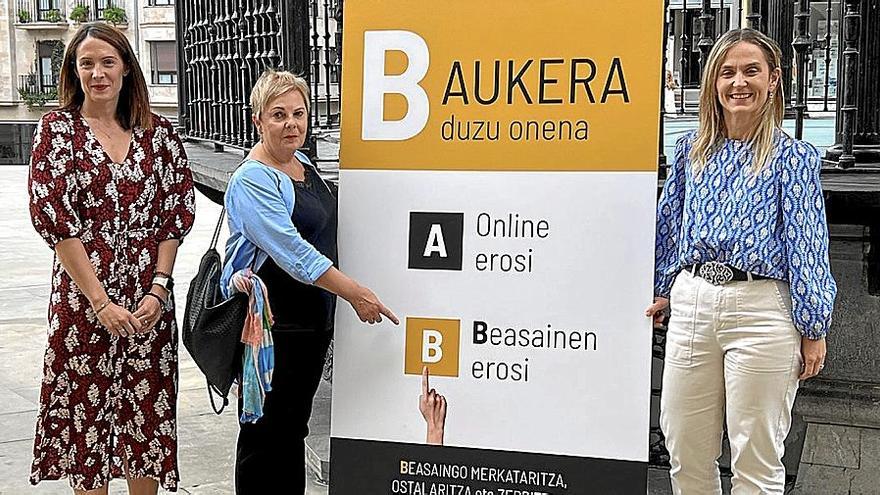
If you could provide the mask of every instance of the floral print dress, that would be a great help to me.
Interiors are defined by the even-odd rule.
[[[172,300],[164,307],[159,323],[148,333],[115,338],[98,321],[89,302],[55,257],[52,273],[52,288],[48,312],[48,336],[31,475],[31,483],[67,477],[73,488],[83,490],[97,489],[113,478],[124,477],[123,464],[127,460],[130,477],[156,479],[165,490],[175,490],[178,484],[176,418],[177,372],[177,331]],[[114,163],[104,151],[83,117],[76,111],[52,111],[41,118],[35,134],[29,179],[30,209],[33,225],[50,247],[67,238],[79,238],[110,300],[134,312],[141,298],[151,289],[160,241],[182,238],[190,229],[195,215],[192,178],[181,142],[166,119],[153,115],[153,129],[134,128],[127,156],[122,163]]]

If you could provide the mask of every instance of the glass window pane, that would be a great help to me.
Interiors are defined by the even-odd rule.
[[[175,42],[152,42],[154,55],[153,60],[153,65],[156,70],[163,72],[177,72],[177,57]]]
[[[41,58],[51,58],[52,53],[53,49],[53,43],[47,42],[38,42],[38,56]]]
[[[44,80],[43,85],[47,84],[47,79],[51,79],[52,71],[51,62],[51,58],[40,58],[40,70]]]

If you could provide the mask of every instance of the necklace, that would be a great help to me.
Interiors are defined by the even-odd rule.
[[[92,118],[84,117],[92,130],[96,130],[103,134],[107,139],[112,140],[113,138],[110,132],[107,131],[103,123],[100,123],[100,120]]]

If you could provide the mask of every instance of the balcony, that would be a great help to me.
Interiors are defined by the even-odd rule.
[[[44,75],[31,73],[19,76],[18,94],[28,107],[32,108],[45,106],[48,102],[57,100],[58,96],[58,88],[59,78],[57,74]]]
[[[16,28],[28,30],[66,30],[68,27],[66,12],[66,3],[62,0],[18,0],[15,4],[16,8],[15,17],[15,24]]]
[[[128,24],[128,20],[127,13],[124,8],[116,5],[111,0],[77,0],[73,9],[71,10],[70,19],[76,22],[88,22],[102,20],[124,29]]]

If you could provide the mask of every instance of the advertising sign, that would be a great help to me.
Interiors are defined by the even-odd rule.
[[[336,321],[331,430],[331,494],[466,494],[499,495],[645,493],[650,401],[651,323],[643,311],[652,298],[653,251],[663,19],[663,3],[649,0],[452,1],[362,0],[345,3],[344,19],[340,185],[340,257],[343,270],[373,289],[402,321],[367,327],[341,302]]]

